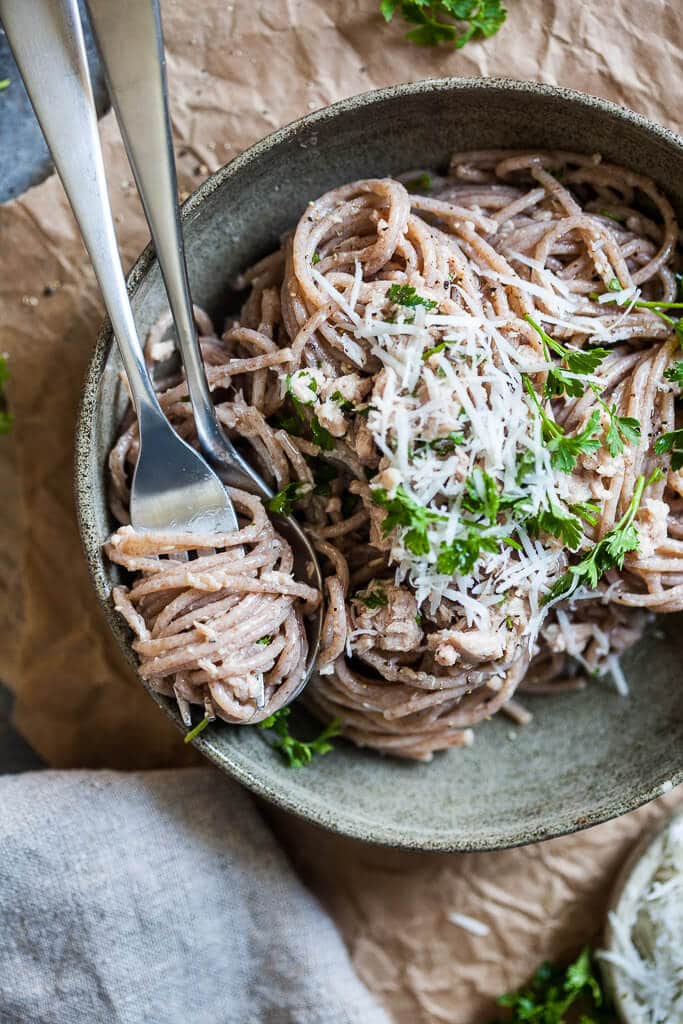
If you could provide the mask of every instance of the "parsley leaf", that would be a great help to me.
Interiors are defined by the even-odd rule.
[[[424,172],[410,180],[405,182],[405,187],[409,193],[429,193],[433,187],[433,180],[431,175],[427,172]]]
[[[465,482],[466,494],[463,500],[463,507],[469,512],[491,523],[495,522],[501,502],[500,493],[496,481],[487,473],[476,466],[472,473]]]
[[[4,386],[10,376],[7,354],[0,354],[0,435],[8,433],[11,429],[14,422],[14,417],[12,413],[8,411],[6,396],[4,390]]]
[[[378,585],[374,585],[374,581],[365,591],[357,591],[353,599],[358,601],[370,609],[376,609],[388,606],[388,597],[384,590]]]
[[[567,515],[562,508],[551,503],[546,508],[542,509],[525,521],[525,526],[534,537],[542,533],[547,533],[561,540],[564,545],[575,551],[580,545],[583,534],[580,519],[574,514]]]
[[[624,451],[624,443],[636,444],[640,441],[641,430],[639,421],[632,417],[620,417],[616,415],[616,405],[614,404],[607,410],[610,417],[610,424],[606,434],[606,441],[609,452],[613,458]]]
[[[557,396],[565,393],[571,397],[580,397],[585,391],[583,383],[574,377],[569,377],[563,368],[551,363],[550,351],[562,359],[569,373],[579,375],[593,374],[608,354],[606,349],[599,347],[588,349],[569,349],[553,338],[530,316],[526,315],[523,319],[531,325],[541,339],[546,360],[551,366],[546,383],[546,397]]]
[[[313,415],[310,424],[312,440],[316,444],[323,450],[330,451],[334,449],[334,439],[328,430],[320,424],[317,416]]]
[[[380,11],[387,22],[398,12],[405,22],[418,26],[407,33],[407,38],[416,45],[435,46],[441,43],[451,43],[457,48],[461,48],[472,39],[487,38],[495,34],[505,21],[507,13],[500,0],[381,0]],[[463,25],[462,31],[457,22]]]
[[[437,572],[451,577],[456,573],[466,576],[472,572],[482,553],[487,552],[495,554],[499,549],[499,539],[495,536],[485,534],[474,524],[469,524],[465,535],[454,539],[450,544],[442,543],[437,558]]]
[[[592,502],[581,502],[569,505],[570,511],[581,518],[587,523],[592,526],[596,525],[599,517],[600,509],[596,503]]]
[[[676,384],[683,389],[683,361],[678,361],[664,371],[664,377],[671,382]]]
[[[256,643],[263,646],[269,646],[272,642],[272,636],[267,635],[260,638]]]
[[[321,258],[318,252],[317,251],[313,253],[311,260],[312,265],[314,266],[319,263]]]
[[[675,471],[680,470],[683,466],[683,428],[669,432],[667,432],[659,436],[654,446],[654,450],[656,454],[660,454],[671,453],[671,469]]]
[[[331,400],[335,402],[339,405],[340,411],[345,412],[350,412],[354,410],[353,403],[346,399],[338,389],[330,396]]]
[[[591,947],[585,947],[575,962],[564,971],[547,962],[542,963],[528,983],[516,991],[502,996],[497,1000],[498,1004],[511,1010],[510,1024],[568,1024],[569,1020],[576,1020],[576,1011],[580,1011],[579,1024],[597,1024],[598,1020],[605,1022],[616,1020],[604,995],[594,967]],[[571,1017],[566,1016],[573,1006]]]
[[[566,573],[555,582],[544,599],[544,603],[569,595],[580,585],[587,585],[591,590],[595,588],[605,572],[614,567],[622,569],[626,553],[639,549],[639,536],[634,521],[645,488],[661,477],[661,471],[656,469],[647,480],[642,474],[637,480],[633,496],[627,510],[617,524],[596,543],[580,562],[570,567]]]
[[[266,506],[269,511],[285,515],[291,515],[294,503],[298,501],[311,491],[311,485],[301,481],[292,481],[266,502]]]
[[[551,453],[551,465],[562,472],[570,473],[575,468],[579,455],[597,450],[602,446],[598,436],[600,425],[599,411],[594,409],[584,429],[575,435],[566,435],[564,429],[551,418],[543,408],[527,375],[523,375],[524,385],[541,420],[543,441],[545,445]]]
[[[389,301],[408,308],[414,308],[418,306],[423,306],[428,310],[434,309],[438,304],[435,300],[428,299],[418,294],[413,286],[407,285],[392,284],[387,293]]]
[[[422,360],[426,362],[432,356],[442,352],[449,346],[456,343],[456,339],[445,339],[445,340],[425,350],[422,355]]]
[[[272,746],[281,753],[290,768],[299,768],[308,765],[316,754],[323,755],[332,750],[333,746],[329,741],[340,733],[340,723],[336,719],[327,725],[317,737],[311,741],[303,741],[295,738],[290,734],[287,719],[292,711],[288,706],[276,712],[259,724],[259,728],[273,731],[273,737]]]
[[[420,505],[412,499],[400,484],[393,498],[389,498],[387,491],[382,488],[373,488],[372,493],[373,503],[386,509],[387,513],[382,524],[382,534],[386,537],[395,527],[408,528],[403,539],[407,549],[417,556],[428,554],[430,547],[427,531],[428,523],[446,521],[447,517],[434,512]]]

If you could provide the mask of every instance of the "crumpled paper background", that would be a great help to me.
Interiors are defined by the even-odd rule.
[[[94,278],[59,184],[54,177],[0,210],[0,349],[10,352],[12,375],[9,392],[17,422],[11,435],[0,439],[0,676],[16,692],[15,725],[52,766],[136,768],[188,763],[196,757],[125,670],[93,599],[76,529],[72,491],[73,436],[80,386],[103,311]],[[307,112],[351,94],[402,81],[449,75],[500,75],[555,83],[608,97],[679,131],[683,130],[683,27],[678,4],[655,0],[572,0],[509,0],[509,19],[495,38],[460,51],[419,49],[405,41],[402,23],[383,24],[376,0],[162,0],[180,188],[190,193],[205,176],[269,131]],[[541,958],[558,956],[599,933],[613,875],[642,828],[678,797],[674,794],[654,806],[589,832],[524,849],[484,855],[421,855],[376,849],[333,836],[268,809],[268,815],[303,874],[331,910],[348,943],[360,974],[400,1024],[474,1024],[492,1017],[492,997],[527,977]],[[101,123],[111,192],[124,262],[129,265],[147,241],[147,232],[111,114]],[[447,920],[452,911],[470,914],[491,927],[486,938],[474,938]]]

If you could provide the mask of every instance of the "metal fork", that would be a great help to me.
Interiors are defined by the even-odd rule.
[[[109,91],[148,224],[169,299],[200,445],[205,458],[227,485],[242,488],[268,501],[274,491],[234,446],[221,427],[210,394],[195,327],[177,198],[177,181],[169,112],[162,27],[158,0],[87,0],[90,20],[105,71]],[[299,524],[291,517],[271,516],[279,533],[285,536],[294,551],[294,574],[322,591],[320,567],[313,546]],[[318,649],[322,624],[322,608],[307,620],[309,647],[308,667],[296,696],[308,681]]]
[[[131,522],[135,529],[201,533],[223,533],[237,528],[236,513],[222,483],[203,458],[175,433],[160,407],[145,362],[143,350],[137,334],[118,251],[107,191],[95,109],[88,71],[82,29],[76,0],[0,0],[0,16],[28,93],[87,247],[127,374],[139,425],[139,454],[132,482],[130,506]]]

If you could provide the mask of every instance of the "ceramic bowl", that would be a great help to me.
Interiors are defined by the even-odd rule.
[[[477,729],[473,748],[437,755],[430,764],[401,763],[341,742],[333,753],[303,770],[289,770],[256,729],[217,724],[204,731],[196,745],[212,762],[262,796],[321,825],[361,839],[398,846],[434,850],[476,850],[508,847],[574,831],[629,811],[683,780],[683,693],[678,620],[666,617],[623,662],[632,690],[627,700],[615,693],[608,680],[595,682],[583,692],[530,700],[533,723],[517,729],[501,714]],[[445,168],[451,152],[478,148],[527,147],[595,152],[653,178],[666,191],[683,220],[683,140],[631,112],[595,98],[532,83],[469,78],[419,82],[361,95],[310,115],[259,142],[208,179],[184,205],[184,226],[193,298],[220,323],[233,298],[227,283],[242,269],[275,248],[282,232],[294,225],[308,202],[333,186],[367,176],[392,175],[417,167]],[[123,407],[118,357],[107,325],[103,326],[86,379],[77,436],[77,497],[83,541],[97,597],[133,669],[129,632],[112,610],[110,592],[117,573],[103,558],[101,547],[112,526],[105,500],[105,467]],[[157,263],[148,249],[134,266],[128,281],[136,320],[143,335],[167,306]],[[178,718],[169,701],[151,694],[170,716]]]

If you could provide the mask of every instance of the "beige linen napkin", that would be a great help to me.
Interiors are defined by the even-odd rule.
[[[0,778],[0,1021],[10,1024],[389,1024],[388,1018],[355,975],[342,941],[329,917],[298,880],[246,792],[210,769],[122,774],[110,772],[34,773]]]

